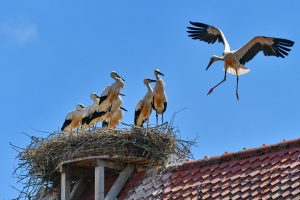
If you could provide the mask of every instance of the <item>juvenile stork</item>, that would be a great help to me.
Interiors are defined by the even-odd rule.
[[[82,120],[83,114],[85,109],[83,105],[82,104],[78,104],[76,107],[76,109],[68,113],[66,117],[62,127],[61,126],[61,131],[70,131],[80,127]]]
[[[127,111],[126,109],[122,107],[123,101],[121,97],[126,95],[120,93],[117,98],[112,104],[111,108],[110,109],[105,115],[105,119],[102,124],[102,127],[116,128],[116,127],[120,122],[123,116],[123,114],[122,110]]]
[[[90,121],[91,115],[97,110],[100,100],[100,98],[96,93],[92,93],[90,96],[90,97],[93,102],[94,103],[90,105],[86,107],[86,108],[83,115],[82,124],[82,129],[86,130],[88,128],[92,125],[94,125],[95,124],[91,124]]]
[[[146,86],[148,90],[146,94],[138,103],[135,109],[134,124],[141,127],[143,126],[143,123],[147,121],[147,126],[149,126],[149,118],[151,114],[152,110],[153,94],[153,90],[150,85],[151,82],[156,82],[156,80],[151,80],[153,79],[146,78],[145,80],[144,78],[144,83]]]
[[[155,86],[153,92],[153,108],[156,112],[156,124],[158,124],[158,114],[161,114],[162,116],[162,124],[163,122],[163,115],[166,110],[167,106],[167,98],[165,92],[165,86],[164,81],[160,78],[159,74],[160,75],[164,76],[163,72],[162,74],[157,68],[156,70],[155,68],[154,73],[156,77],[156,81]]]
[[[294,43],[293,41],[286,39],[272,37],[258,36],[255,37],[239,49],[237,50],[230,50],[230,47],[222,31],[217,28],[203,23],[195,22],[190,22],[193,27],[187,27],[189,35],[192,39],[206,42],[212,44],[217,41],[224,44],[224,50],[222,56],[212,56],[206,70],[216,61],[224,60],[224,72],[225,72],[223,80],[217,84],[209,90],[208,95],[212,93],[214,89],[224,82],[226,81],[226,76],[227,72],[231,74],[236,75],[236,94],[237,100],[239,100],[238,89],[239,75],[241,75],[249,72],[250,70],[243,65],[248,62],[254,58],[259,51],[263,51],[265,56],[274,56],[283,58],[287,55]]]

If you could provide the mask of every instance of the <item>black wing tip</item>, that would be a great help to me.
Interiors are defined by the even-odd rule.
[[[279,38],[274,38],[274,42],[284,46],[292,47],[293,46],[295,42],[291,40],[287,39]]]
[[[198,27],[207,28],[208,26],[209,25],[199,22],[194,22],[190,21],[188,22],[194,26]]]
[[[61,131],[65,131],[64,130],[69,124],[71,124],[71,121],[73,120],[68,119],[70,120],[65,120],[62,127],[61,126]]]
[[[134,124],[137,125],[137,119],[141,112],[141,109],[137,110],[135,112],[134,120]]]

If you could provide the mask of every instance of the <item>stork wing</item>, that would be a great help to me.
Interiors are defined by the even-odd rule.
[[[228,43],[221,30],[212,26],[203,23],[197,22],[191,22],[189,23],[193,25],[193,27],[186,27],[190,30],[186,31],[190,34],[188,36],[195,40],[198,40],[207,42],[208,44],[212,44],[216,42],[218,39],[218,42],[220,42],[224,44],[225,50],[230,50]]]
[[[65,131],[64,130],[67,126],[71,124],[72,120],[70,119],[65,119],[65,120],[62,127],[61,126],[61,131]]]
[[[143,102],[144,101],[140,100],[136,107],[135,111],[134,120],[134,124],[137,125],[137,120],[141,113],[141,111],[143,106]]]
[[[278,38],[268,37],[262,36],[258,36],[256,37],[255,37],[242,47],[234,53],[237,55],[240,62],[243,65],[255,57],[258,52],[263,51],[264,55],[267,56],[272,56],[281,57],[283,58],[288,55],[288,53],[291,49],[289,48],[293,46],[294,42],[290,40]]]

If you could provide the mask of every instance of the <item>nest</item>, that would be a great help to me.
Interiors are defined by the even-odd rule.
[[[119,129],[109,129],[105,128],[95,129],[90,132],[74,132],[64,133],[58,132],[51,134],[46,138],[31,137],[31,143],[24,149],[12,145],[18,152],[17,157],[19,161],[18,166],[14,173],[23,185],[23,189],[19,190],[21,196],[17,199],[27,199],[35,195],[40,186],[44,186],[54,188],[61,178],[57,168],[62,161],[90,156],[108,155],[113,156],[136,157],[143,158],[149,162],[148,168],[152,168],[153,164],[162,163],[166,164],[165,160],[174,165],[178,161],[192,158],[190,147],[196,142],[183,140],[177,137],[178,130],[170,126],[167,123],[157,127],[142,128],[133,126],[129,128]]]

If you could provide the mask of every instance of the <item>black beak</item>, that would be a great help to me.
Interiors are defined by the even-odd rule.
[[[156,82],[156,80],[150,79],[148,80],[151,82]]]
[[[127,96],[125,94],[119,93],[120,96]]]
[[[116,76],[121,79],[125,82],[125,80],[117,74]]]
[[[122,107],[120,107],[120,109],[126,111],[127,113],[128,110]]]
[[[166,76],[164,74],[158,71],[158,75],[159,74],[163,76]]]
[[[213,62],[211,59],[207,67],[206,68],[207,71],[212,64]]]

